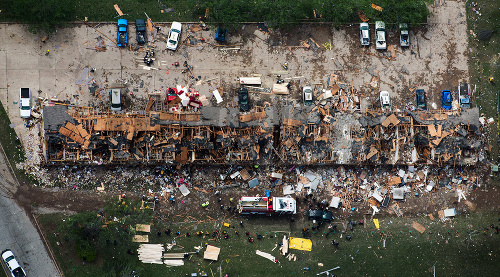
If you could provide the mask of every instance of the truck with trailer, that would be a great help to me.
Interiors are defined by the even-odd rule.
[[[239,200],[238,205],[238,210],[240,214],[271,214],[275,213],[284,214],[296,214],[296,200],[291,197],[252,197],[244,196]]]

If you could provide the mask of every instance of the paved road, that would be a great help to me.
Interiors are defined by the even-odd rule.
[[[17,183],[8,168],[2,149],[0,147],[0,252],[8,248],[12,250],[25,270],[28,276],[45,277],[56,277],[60,276],[43,243],[39,234],[26,213],[12,198],[16,190]]]

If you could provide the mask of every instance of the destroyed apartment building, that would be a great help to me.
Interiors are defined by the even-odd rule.
[[[310,165],[331,164],[354,165],[366,164],[409,165],[423,164],[434,165],[450,164],[455,165],[474,165],[478,160],[478,149],[480,145],[480,133],[479,112],[477,108],[463,110],[445,111],[383,112],[379,110],[354,111],[335,109],[331,106],[284,105],[279,107],[266,104],[266,107],[254,107],[249,113],[240,113],[238,108],[204,106],[192,112],[167,112],[162,109],[151,109],[152,105],[140,112],[115,113],[101,112],[93,108],[62,105],[48,105],[43,108],[44,137],[43,150],[45,164],[52,164],[73,162],[77,164],[117,164],[121,163],[162,164],[168,163],[195,164],[277,164]]]

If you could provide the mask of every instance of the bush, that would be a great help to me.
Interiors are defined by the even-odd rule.
[[[89,241],[85,240],[79,240],[75,245],[76,251],[80,259],[86,262],[91,262],[95,260],[97,256],[97,250],[96,246],[90,243]]]

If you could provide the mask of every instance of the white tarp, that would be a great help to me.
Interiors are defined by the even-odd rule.
[[[341,198],[339,197],[333,196],[331,201],[329,207],[337,208],[339,207]]]
[[[184,195],[182,196],[186,196],[190,194],[190,192],[187,187],[183,184],[180,186],[179,187],[180,192]]]
[[[219,92],[217,91],[219,90],[215,90],[214,89],[213,94],[216,99],[218,105],[219,103],[223,102],[223,100]]]
[[[288,186],[284,186],[283,189],[283,194],[286,195],[294,194],[295,192],[293,185],[286,185]]]
[[[402,188],[394,188],[393,191],[393,199],[396,200],[403,200],[404,198],[404,190],[406,189]]]
[[[382,202],[383,200],[382,196],[376,191],[375,191],[372,196],[373,197],[379,202]]]
[[[456,215],[456,211],[455,208],[450,208],[452,209],[448,209],[444,210],[444,213],[445,217],[454,217]]]

